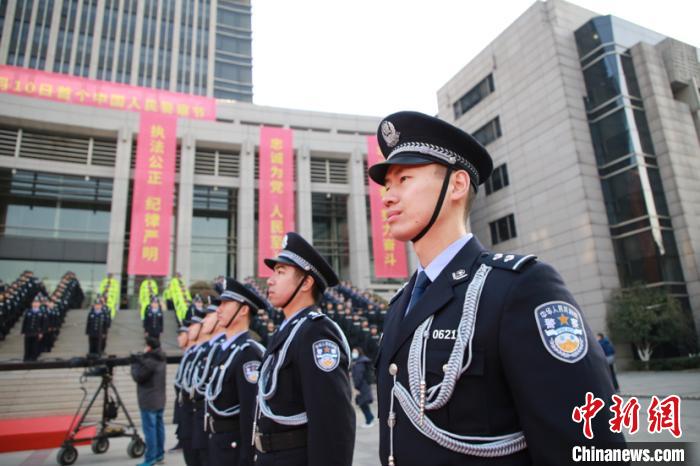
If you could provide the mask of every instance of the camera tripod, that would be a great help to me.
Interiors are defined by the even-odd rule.
[[[57,462],[62,466],[72,465],[78,459],[78,452],[74,445],[87,441],[91,441],[91,448],[94,454],[104,454],[109,448],[109,439],[119,437],[130,437],[131,440],[127,448],[127,454],[132,458],[138,458],[144,455],[145,449],[145,443],[138,433],[137,429],[113,382],[113,368],[119,361],[108,359],[106,364],[90,367],[86,371],[81,378],[82,383],[87,376],[101,376],[101,382],[85,409],[81,411],[88,394],[86,388],[81,386],[84,395],[72,421],[66,436],[57,454]],[[87,415],[101,396],[102,400],[102,412],[100,420],[94,424],[85,422]],[[76,437],[81,429],[93,425],[97,426],[97,431],[94,437]],[[122,424],[110,423],[118,414],[120,408],[128,420],[128,424]]]

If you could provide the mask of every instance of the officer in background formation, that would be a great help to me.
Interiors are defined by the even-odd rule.
[[[38,278],[34,277],[33,272],[29,271],[24,271],[13,283],[6,287],[0,305],[0,340],[4,339],[11,329],[30,306],[36,295],[40,293],[47,294],[44,286]]]
[[[380,433],[380,460],[383,465],[465,464],[550,465],[568,464],[573,445],[624,446],[623,435],[611,433],[608,423],[611,413],[602,409],[593,420],[594,441],[586,441],[581,426],[571,420],[574,407],[585,404],[587,391],[609,402],[613,392],[604,356],[574,299],[555,269],[531,256],[487,252],[474,235],[466,233],[466,221],[478,186],[486,181],[493,169],[489,153],[471,136],[442,120],[415,112],[402,112],[385,117],[378,130],[378,140],[386,161],[369,168],[370,178],[384,187],[383,204],[387,211],[391,238],[412,242],[421,266],[391,301],[377,362]]]
[[[204,307],[204,303],[202,297],[197,293],[188,307],[186,312],[184,315],[183,322],[187,322],[197,313],[203,313]]]
[[[41,308],[41,296],[36,296],[32,302],[31,307],[25,311],[24,316],[21,333],[25,335],[24,355],[23,361],[36,361],[41,351],[42,340],[48,329],[48,325],[45,312]]]
[[[232,278],[227,278],[225,287],[221,294],[217,311],[219,326],[225,330],[225,339],[212,363],[213,370],[206,389],[207,429],[209,433],[209,465],[214,466],[243,465],[253,466],[254,462],[254,450],[251,442],[260,362],[265,348],[250,338],[248,330],[258,310],[265,307],[266,303],[250,290]]]
[[[100,355],[104,352],[106,346],[108,333],[111,323],[111,318],[109,309],[104,306],[102,297],[98,297],[89,312],[86,324],[86,335],[88,335],[89,345],[89,354]]]
[[[139,289],[139,307],[141,314],[141,318],[144,319],[146,315],[148,308],[153,304],[153,298],[158,296],[158,286],[155,280],[149,275],[142,282]]]
[[[105,298],[105,302],[103,303],[110,311],[110,317],[114,319],[120,303],[120,284],[118,280],[114,278],[112,273],[108,273],[107,277],[102,280],[99,287],[99,294]]]
[[[163,331],[164,325],[163,312],[157,295],[153,295],[151,299],[150,304],[147,308],[143,320],[143,324],[145,335],[158,339]]]
[[[42,339],[40,346],[41,352],[50,352],[58,336],[59,330],[62,323],[62,318],[61,314],[55,305],[55,302],[46,296],[42,296],[42,310],[44,313],[46,321],[46,333]]]
[[[293,232],[286,235],[278,257],[264,260],[273,273],[268,280],[268,299],[274,306],[282,309],[286,318],[271,341],[263,358],[258,385],[258,411],[255,444],[257,452],[256,465],[351,465],[355,438],[355,414],[352,404],[349,374],[350,352],[345,336],[337,325],[317,309],[317,304],[325,288],[339,283],[336,275],[319,253],[299,235]]]

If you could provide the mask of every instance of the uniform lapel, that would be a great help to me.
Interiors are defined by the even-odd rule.
[[[314,308],[310,307],[301,311],[289,322],[285,325],[281,332],[279,331],[274,334],[272,341],[268,347],[266,353],[268,355],[274,353],[287,338],[293,327],[295,323]]]
[[[413,335],[416,328],[430,316],[445,306],[454,296],[453,287],[458,284],[471,279],[472,273],[471,269],[475,261],[484,250],[483,246],[479,243],[476,237],[472,237],[468,243],[463,247],[426,290],[419,300],[413,307],[403,320],[399,319],[400,323],[397,337],[387,349],[389,350],[389,357],[393,358],[397,351],[406,340]],[[465,270],[470,275],[463,278],[455,279],[454,273],[459,270]],[[405,310],[407,303],[400,309]],[[409,291],[406,295],[411,296]]]
[[[403,289],[402,293],[392,305],[386,315],[381,343],[376,360],[379,361],[384,350],[391,351],[390,356],[393,356],[394,343],[398,337],[398,335],[405,310],[408,305],[413,287],[417,277],[415,271],[408,284]]]

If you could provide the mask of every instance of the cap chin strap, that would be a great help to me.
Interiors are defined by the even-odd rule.
[[[432,216],[430,220],[420,233],[410,240],[415,243],[421,239],[430,229],[437,219],[443,203],[446,193],[452,171],[452,167],[447,167],[447,168],[438,200]]]
[[[281,308],[282,309],[286,308],[295,297],[303,284],[305,280],[309,275],[309,273],[305,272],[300,282],[291,296],[288,300]]]
[[[232,317],[224,327],[224,328],[228,328],[235,319],[240,312],[244,304],[239,302],[239,307]]]

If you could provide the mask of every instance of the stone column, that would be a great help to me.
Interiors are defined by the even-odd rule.
[[[297,150],[296,159],[296,169],[297,173],[296,186],[296,210],[297,216],[296,227],[296,231],[308,241],[313,244],[312,204],[310,164],[310,150],[308,145],[304,144]]]
[[[175,266],[173,272],[180,272],[182,275],[183,283],[188,286],[191,274],[190,268],[191,264],[192,223],[193,209],[193,184],[195,160],[195,140],[191,133],[187,132],[182,138],[180,161],[180,169],[177,214],[176,249],[175,252]]]
[[[240,187],[238,193],[237,218],[237,240],[236,277],[241,280],[256,275],[255,238],[256,240],[255,221],[255,178],[249,174],[254,173],[255,163],[255,142],[248,138],[243,144],[241,149],[239,179],[240,177]]]
[[[133,136],[132,132],[129,128],[125,127],[118,131],[117,144],[110,217],[109,241],[107,255],[107,273],[112,273],[120,280],[123,267],[123,258],[125,246],[125,233],[129,212],[127,211],[130,174],[131,149]]]
[[[365,182],[366,176],[363,165],[363,154],[359,148],[354,148],[349,161],[350,195],[348,201],[348,224],[349,242],[350,278],[353,284],[361,289],[368,289],[370,282],[370,260],[368,236],[368,228],[366,210],[366,195]]]

